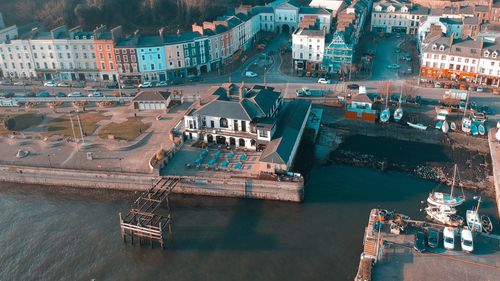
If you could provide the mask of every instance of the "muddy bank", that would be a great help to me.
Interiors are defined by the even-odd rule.
[[[451,185],[453,177],[453,166],[457,163],[459,172],[458,185],[468,189],[478,190],[490,196],[494,194],[493,185],[491,181],[492,174],[491,159],[489,155],[461,147],[455,147],[398,140],[380,137],[355,136],[348,136],[329,156],[329,162],[345,164],[360,167],[366,167],[385,170],[393,170],[411,173],[422,178],[435,181],[444,185]]]

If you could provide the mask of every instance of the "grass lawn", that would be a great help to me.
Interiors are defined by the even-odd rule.
[[[151,125],[151,123],[142,123],[142,118],[136,117],[130,117],[125,121],[121,123],[110,123],[101,128],[98,133],[99,137],[104,139],[108,139],[108,135],[113,135],[114,139],[121,140],[131,141],[135,139],[148,129]]]
[[[12,119],[13,117],[15,121],[15,127],[14,131],[22,131],[30,127],[33,127],[39,125],[42,121],[43,120],[41,115],[32,113],[25,113],[23,114],[11,115]],[[3,125],[3,120],[8,116],[6,115],[0,115],[0,121],[2,122],[0,125],[0,135],[6,135],[10,133],[5,129]]]
[[[49,136],[57,135],[69,137],[73,137],[73,131],[70,118],[67,114],[53,119],[47,123],[47,131],[42,134],[45,136],[51,137]],[[105,116],[100,113],[96,112],[91,112],[89,113],[83,113],[79,114],[80,119],[82,126],[83,134],[88,136],[93,134],[97,128],[97,124],[96,123],[102,120],[109,119],[110,117]],[[77,119],[76,115],[73,115],[72,118],[74,126],[75,133],[77,138],[81,137],[80,136],[80,130]]]

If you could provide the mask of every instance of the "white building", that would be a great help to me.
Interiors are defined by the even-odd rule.
[[[29,40],[22,40],[12,40],[8,44],[4,42],[0,44],[0,68],[2,72],[3,77],[8,78],[34,78],[36,75],[31,49],[31,45]]]
[[[312,0],[309,5],[309,7],[324,8],[328,9],[329,10],[334,14],[340,9],[344,2],[345,1],[339,0]]]
[[[371,32],[395,33],[412,34],[417,34],[419,23],[421,17],[429,14],[429,9],[420,6],[394,0],[382,0],[382,1],[373,2],[371,22]]]
[[[478,75],[476,82],[480,84],[493,85],[499,87],[500,85],[500,44],[496,43],[484,42],[483,48],[479,62]]]
[[[297,29],[299,21],[299,7],[287,1],[284,2],[280,1],[276,1],[270,4],[274,9],[274,20],[275,18],[274,24],[277,32],[289,33],[293,32]]]
[[[292,56],[295,70],[311,72],[320,70],[323,60],[325,44],[325,39],[326,33],[325,29],[321,30],[299,28],[292,35]]]
[[[319,22],[319,29],[326,29],[326,33],[330,33],[331,29],[332,21],[332,13],[324,8],[300,7],[299,12],[299,22],[301,22],[305,16],[311,15],[317,17]]]
[[[264,31],[273,32],[275,31],[274,16],[274,10],[272,7],[268,6],[257,6],[252,8],[252,12],[255,16],[253,17],[258,17],[259,24],[260,28],[260,30]]]

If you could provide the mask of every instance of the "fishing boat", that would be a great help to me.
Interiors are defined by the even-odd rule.
[[[483,231],[487,233],[491,233],[493,229],[493,227],[491,219],[486,215],[482,215],[481,218],[481,223]]]
[[[444,134],[445,132],[445,134],[448,133],[450,127],[449,126],[447,121],[443,121],[442,127],[441,128]]]
[[[485,126],[482,124],[480,124],[477,126],[479,134],[483,136],[485,135],[486,131]]]
[[[467,210],[466,215],[466,220],[468,228],[472,230],[473,231],[482,232],[482,226],[480,218],[478,213],[474,210]]]
[[[479,133],[477,125],[473,123],[471,123],[470,131],[473,136],[477,136]]]
[[[451,122],[450,125],[451,130],[454,131],[457,129],[456,124],[455,122]]]
[[[439,230],[434,228],[429,228],[428,231],[428,245],[432,248],[437,248],[439,244],[439,236],[440,238]]]
[[[380,114],[380,121],[384,123],[388,122],[390,118],[390,110],[389,108],[385,108]]]
[[[443,124],[443,121],[439,121],[437,122],[436,123],[435,128],[437,129],[441,129]]]
[[[447,215],[455,215],[457,212],[455,208],[453,207],[448,206],[444,205],[438,206],[430,205],[424,209],[427,213],[432,212],[438,212]]]
[[[470,133],[471,131],[472,120],[471,119],[467,117],[463,117],[462,120],[462,131],[466,133]]]
[[[427,128],[427,126],[419,123],[415,124],[416,123],[407,122],[408,125],[413,128],[421,130],[426,130]]]
[[[400,121],[402,119],[403,115],[403,109],[400,107],[398,107],[394,112],[394,113],[393,117],[395,121]]]
[[[425,209],[425,210],[427,214],[427,219],[444,225],[449,226],[455,227],[462,226],[464,221],[463,218],[455,214],[446,214],[442,212],[437,208],[433,208],[430,206]]]
[[[455,163],[454,170],[453,180],[452,183],[451,190],[450,194],[439,192],[434,191],[430,193],[428,199],[427,197],[427,202],[432,205],[437,206],[443,206],[443,205],[451,207],[455,207],[460,205],[465,201],[465,197],[462,189],[462,196],[454,196],[454,189],[456,180],[457,172],[457,166]]]

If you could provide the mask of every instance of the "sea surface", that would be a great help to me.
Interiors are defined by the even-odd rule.
[[[133,193],[68,189],[0,184],[0,280],[237,280],[353,280],[362,248],[362,238],[371,207],[393,209],[416,218],[423,218],[421,201],[436,184],[402,173],[337,165],[314,166],[308,176],[305,199],[303,204],[254,200],[185,196],[174,196],[171,201],[174,223],[174,241],[168,241],[166,250],[144,246],[124,244],[120,237],[118,213],[125,212],[137,195]],[[487,198],[480,211],[495,216],[495,204]],[[464,209],[475,204],[471,200]],[[495,226],[498,232],[498,222],[495,218]]]

